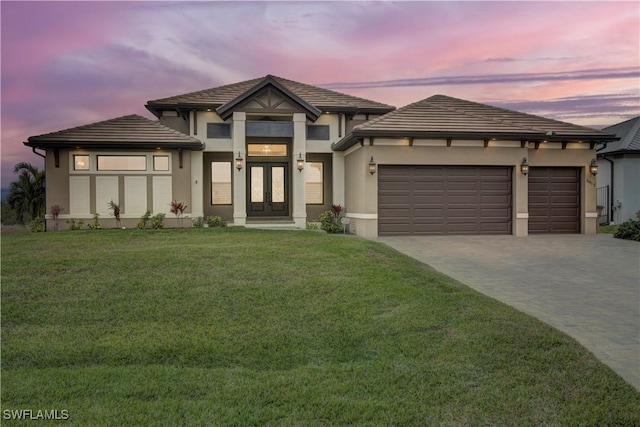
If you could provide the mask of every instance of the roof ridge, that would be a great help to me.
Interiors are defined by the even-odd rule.
[[[358,125],[354,126],[353,129],[359,129],[363,130],[370,126],[375,124],[381,121],[395,116],[396,115],[425,101],[430,98],[425,98],[427,99],[420,100],[407,105],[389,112]]]
[[[167,100],[179,97],[191,96],[214,90],[224,89],[253,81],[255,80],[257,84],[266,77],[258,77],[239,82],[231,83],[199,90],[171,96],[156,99],[147,101],[147,103],[153,103]]]
[[[89,123],[82,125],[75,126],[57,131],[49,132],[37,136],[43,136],[52,135],[64,132],[72,131],[73,130],[77,130],[91,126],[101,125],[105,123],[130,117],[134,117],[145,118],[137,114],[130,114],[108,119],[101,120]]]

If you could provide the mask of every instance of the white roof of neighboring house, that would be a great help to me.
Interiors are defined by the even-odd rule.
[[[640,152],[640,116],[639,116],[623,122],[604,128],[603,131],[614,133],[621,140],[608,143],[605,147],[599,149],[597,154],[606,154],[626,152]]]

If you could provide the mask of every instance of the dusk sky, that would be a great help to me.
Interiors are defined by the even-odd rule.
[[[640,2],[131,2],[0,2],[0,6],[1,24],[1,170],[2,188],[15,178],[11,170],[18,161],[28,161],[42,167],[43,161],[22,144],[31,136],[134,113],[154,118],[143,106],[147,101],[272,74],[401,107],[437,93],[508,108],[593,127],[611,125],[640,114]]]

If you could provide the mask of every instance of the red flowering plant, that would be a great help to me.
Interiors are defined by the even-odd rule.
[[[111,215],[113,215],[116,221],[116,227],[120,228],[121,226],[120,213],[120,208],[119,204],[116,204],[112,199],[108,204],[108,208],[111,212]]]
[[[54,230],[57,231],[58,229],[58,219],[60,214],[63,209],[58,205],[57,204],[52,206],[50,210],[50,214],[52,217],[54,221]]]
[[[177,216],[176,217],[181,228],[183,227],[183,220],[182,215],[184,211],[187,207],[188,206],[181,202],[178,202],[174,200],[170,204],[171,207],[170,212]]]
[[[331,205],[331,208],[320,215],[319,218],[321,225],[321,229],[325,230],[328,233],[342,233],[344,230],[343,226],[341,222],[341,215],[343,215],[345,211],[344,207],[338,204],[339,205]]]

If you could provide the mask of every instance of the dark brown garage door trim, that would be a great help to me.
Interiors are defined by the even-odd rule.
[[[469,234],[512,234],[512,216],[513,196],[512,192],[513,168],[506,166],[437,166],[381,165],[379,169],[378,184],[378,232],[379,236],[392,235]]]

